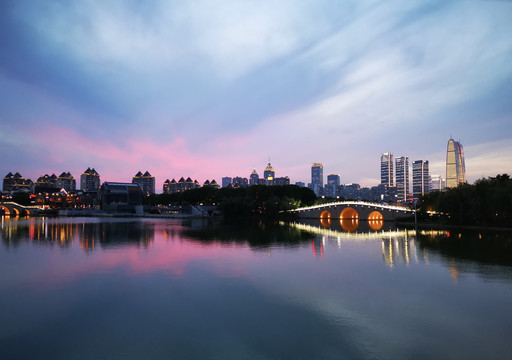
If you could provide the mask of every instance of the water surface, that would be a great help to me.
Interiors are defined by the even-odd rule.
[[[512,241],[509,233],[494,233],[400,230],[387,225],[378,231],[362,226],[352,233],[315,224],[297,224],[287,225],[256,223],[229,225],[196,220],[62,218],[13,220],[2,218],[0,253],[0,346],[2,359],[359,359],[458,359],[509,358],[512,353]]]

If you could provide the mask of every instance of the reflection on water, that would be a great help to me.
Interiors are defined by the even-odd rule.
[[[436,359],[483,359],[491,353],[497,358],[508,358],[511,350],[510,335],[512,276],[509,233],[443,231],[398,229],[389,223],[358,221],[357,230],[346,232],[341,221],[284,224],[256,222],[230,224],[199,220],[59,218],[3,220],[0,231],[0,346],[2,359],[142,359],[213,359],[275,359],[279,358],[308,359]]]
[[[93,250],[95,246],[108,247],[123,244],[141,245],[145,247],[150,246],[154,238],[154,224],[137,221],[123,221],[99,222],[94,219],[80,219],[68,222],[58,218],[22,219],[2,217],[1,228],[2,242],[9,247],[16,247],[25,242],[30,242],[42,245],[57,245],[61,247],[70,247],[76,241],[83,250]]]
[[[385,265],[392,268],[398,264],[422,263],[429,264],[429,255],[434,254],[447,262],[452,278],[457,281],[459,271],[460,261],[469,260],[482,264],[491,264],[512,266],[512,231],[461,230],[457,231],[425,229],[397,229],[393,223],[380,220],[368,221],[359,221],[353,218],[347,221],[348,225],[344,225],[344,220],[334,220],[325,218],[317,220],[311,219],[287,224],[291,227],[316,234],[313,244],[313,256],[324,258],[326,241],[336,241],[339,249],[343,241],[356,241],[381,240],[382,258]],[[464,263],[465,268],[468,268],[468,264]]]

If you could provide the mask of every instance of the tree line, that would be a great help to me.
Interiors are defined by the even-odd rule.
[[[314,204],[316,199],[316,195],[311,189],[294,185],[278,186],[255,185],[243,188],[223,188],[219,189],[208,187],[187,190],[183,192],[167,194],[153,194],[144,198],[143,205],[196,205],[200,204],[207,205],[218,205],[220,209],[226,217],[244,217],[251,216],[274,217],[278,215],[280,211],[294,209],[300,206],[308,206]]]
[[[423,196],[420,200],[419,209],[423,212],[434,211],[447,214],[448,218],[448,222],[453,224],[493,226],[503,226],[512,227],[512,180],[508,174],[499,174],[495,177],[483,178],[476,181],[473,185],[465,184],[442,191],[433,191]]]

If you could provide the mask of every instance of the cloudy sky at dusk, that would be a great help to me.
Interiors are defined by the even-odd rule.
[[[388,152],[414,160],[430,160],[432,174],[444,174],[446,144],[451,135],[464,145],[468,181],[512,171],[512,1],[343,1],[337,0],[227,1],[44,1],[2,0],[0,10],[0,176],[16,171],[34,180],[41,175],[69,171],[77,178],[89,166],[99,171],[102,181],[128,181],[140,169],[156,176],[158,193],[164,180],[189,176],[201,182],[226,176],[249,176],[254,167],[261,176],[269,157],[278,177],[288,175],[292,182],[309,182],[311,162],[323,162],[325,174],[340,173],[342,183],[379,184],[381,153]]]

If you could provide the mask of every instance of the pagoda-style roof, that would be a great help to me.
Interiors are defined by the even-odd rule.
[[[138,171],[136,175],[133,177],[142,177],[142,172],[140,171]]]
[[[146,177],[152,177],[151,174],[147,171],[146,171],[143,176]]]
[[[193,183],[192,179],[189,177],[188,177],[185,182],[188,183]]]
[[[182,176],[178,182],[179,183],[184,183],[185,181],[185,180]]]
[[[206,180],[203,185],[204,186],[209,186],[210,184],[209,180]]]

